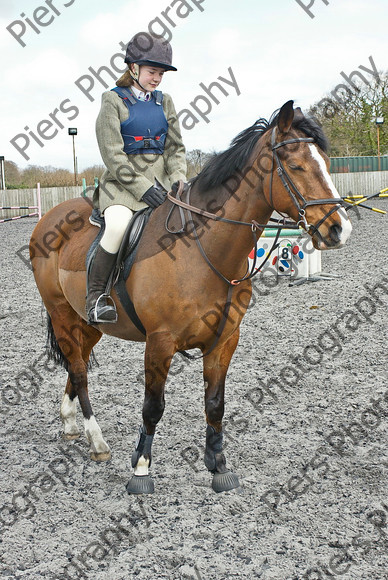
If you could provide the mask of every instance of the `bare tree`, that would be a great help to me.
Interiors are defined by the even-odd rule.
[[[380,73],[380,80],[375,79],[368,84],[358,84],[357,88],[339,91],[333,91],[310,108],[309,113],[315,117],[323,127],[330,141],[332,156],[373,155],[377,155],[377,134],[375,122],[377,117],[385,117],[385,123],[380,131],[380,149],[382,154],[388,154],[388,73]]]

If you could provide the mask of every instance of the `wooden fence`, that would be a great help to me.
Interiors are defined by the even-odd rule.
[[[388,186],[388,171],[375,172],[332,174],[333,181],[341,196],[345,196],[350,193],[368,195],[375,193]],[[63,201],[77,197],[82,196],[82,186],[76,187],[63,187],[41,188],[42,215],[50,209]],[[0,190],[0,206],[23,206],[36,205],[36,189],[23,189],[19,190]],[[21,210],[5,210],[1,212],[0,219],[19,215],[24,212]],[[90,198],[94,189],[94,185],[87,188],[87,194]]]
[[[82,195],[82,186],[64,187],[41,188],[41,199],[42,215],[55,206],[62,202]],[[0,206],[19,206],[36,205],[37,195],[37,189],[4,190],[0,190]],[[22,214],[24,210],[5,210],[1,212],[0,218],[13,217]],[[88,188],[87,195],[91,197],[94,187]]]
[[[340,194],[343,197],[351,193],[355,194],[370,195],[374,194],[387,187],[388,187],[388,171],[372,171],[374,172],[344,173],[332,174],[332,179]]]

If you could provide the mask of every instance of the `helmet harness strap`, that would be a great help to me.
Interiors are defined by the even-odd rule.
[[[140,68],[139,64],[135,63],[131,63],[129,66],[130,75],[133,80],[139,85],[144,92],[145,93],[147,93],[147,91],[142,85],[139,80],[140,74]],[[131,69],[132,65],[134,69],[134,70]]]

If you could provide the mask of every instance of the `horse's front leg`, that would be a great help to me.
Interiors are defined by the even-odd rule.
[[[223,442],[222,421],[224,413],[224,396],[225,380],[231,359],[237,346],[239,335],[239,329],[237,329],[226,343],[215,348],[213,352],[204,357],[205,404],[205,409],[207,421],[205,454],[204,458],[205,464],[209,471],[213,474],[212,487],[214,491],[218,492],[227,491],[239,487],[239,481],[237,475],[227,469],[225,456],[222,450],[223,446]]]
[[[143,407],[143,424],[140,428],[135,450],[132,455],[132,466],[134,470],[134,474],[126,486],[128,493],[133,494],[154,493],[154,483],[149,474],[149,468],[151,464],[151,449],[156,426],[163,414],[165,405],[164,388],[172,358],[176,350],[175,345],[169,333],[163,332],[147,336],[145,356],[145,395]]]

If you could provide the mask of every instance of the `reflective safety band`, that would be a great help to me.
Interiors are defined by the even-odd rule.
[[[153,137],[153,138],[141,136],[134,136],[135,141],[149,140],[152,139],[156,140],[160,140],[160,136]]]

